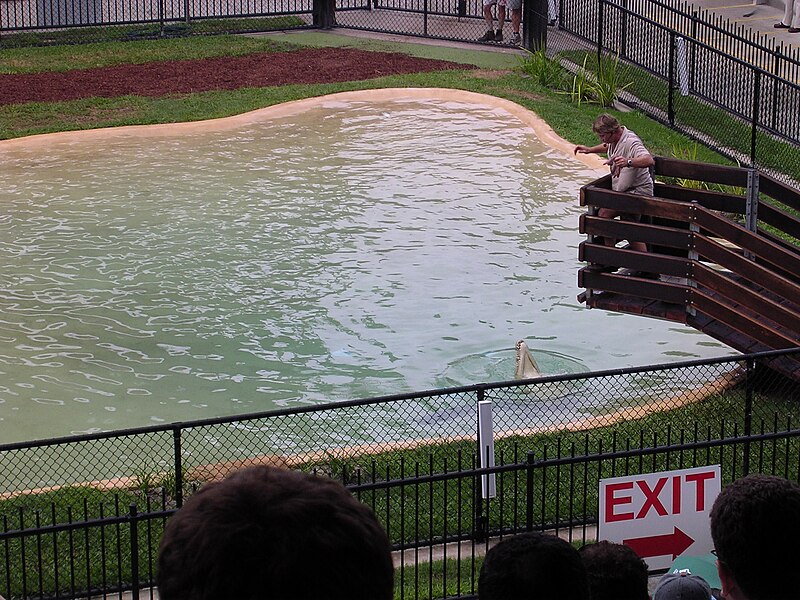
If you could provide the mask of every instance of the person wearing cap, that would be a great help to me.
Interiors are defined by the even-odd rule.
[[[702,577],[696,575],[692,575],[688,570],[684,570],[677,573],[669,573],[663,576],[656,587],[652,600],[710,600],[713,598],[710,586]]]
[[[726,600],[795,600],[800,597],[796,580],[799,562],[795,546],[800,536],[800,485],[787,479],[768,475],[754,474],[740,478],[724,488],[714,502],[710,515],[711,534],[717,558],[717,567],[722,587],[722,594]]]

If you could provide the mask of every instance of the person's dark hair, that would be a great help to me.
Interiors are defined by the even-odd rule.
[[[628,546],[607,541],[600,541],[582,547],[579,552],[585,568],[592,600],[649,600],[648,579],[648,568],[646,563]]]
[[[715,501],[710,514],[711,533],[718,559],[734,578],[738,587],[749,600],[772,600],[789,597],[797,567],[797,556],[794,546],[800,537],[800,485],[779,477],[763,475],[748,475],[730,484],[723,489]]]
[[[505,539],[488,551],[480,571],[478,587],[479,600],[588,600],[590,596],[585,571],[577,550],[569,543],[555,536],[532,532]]]
[[[393,597],[393,566],[388,538],[371,509],[358,501],[340,484],[330,479],[288,470],[260,466],[240,470],[221,482],[205,484],[168,522],[160,545],[157,580],[161,600],[218,600],[228,598],[239,600],[307,599],[312,600],[387,600]]]

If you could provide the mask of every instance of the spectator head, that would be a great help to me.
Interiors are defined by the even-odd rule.
[[[606,134],[615,133],[621,129],[621,126],[618,120],[613,116],[604,112],[596,118],[593,124],[592,129],[594,133],[599,135]]]
[[[607,541],[600,541],[582,547],[579,552],[585,568],[592,600],[649,600],[648,579],[648,568],[646,563],[628,546]]]
[[[710,600],[712,597],[711,589],[708,583],[701,577],[687,573],[669,573],[663,576],[659,582],[654,592],[653,600]]]
[[[218,600],[226,598],[241,600],[309,599],[344,600],[390,600],[393,596],[393,567],[387,535],[370,509],[358,501],[340,484],[329,479],[271,467],[260,466],[240,470],[223,481],[206,484],[169,520],[160,545],[158,564],[158,586],[161,600]]]
[[[569,543],[555,536],[532,532],[509,537],[488,550],[480,572],[478,590],[479,600],[588,600],[590,596],[585,571],[577,550]]]
[[[800,485],[782,478],[764,475],[748,475],[726,486],[715,501],[710,514],[712,538],[716,549],[717,563],[723,594],[727,600],[775,600],[794,597],[797,592],[790,592],[794,587],[798,561],[794,546],[800,537]]]

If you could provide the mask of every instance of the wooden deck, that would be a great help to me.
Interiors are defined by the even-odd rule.
[[[746,170],[657,157],[655,174],[705,182],[701,190],[657,182],[654,198],[611,192],[609,176],[581,188],[581,204],[589,207],[579,226],[588,239],[580,245],[579,258],[589,265],[579,270],[578,283],[584,290],[578,298],[589,307],[657,318],[686,324],[744,353],[800,347],[800,220],[791,211],[800,211],[800,192],[764,175]],[[768,367],[800,381],[800,358],[781,357],[770,360]],[[601,206],[638,216],[635,221],[601,219],[595,215]],[[648,245],[648,252],[637,252],[624,247],[604,245],[605,238],[616,240],[641,241]]]

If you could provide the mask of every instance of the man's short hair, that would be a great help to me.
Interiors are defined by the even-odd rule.
[[[617,131],[621,126],[618,120],[613,116],[607,113],[603,113],[596,118],[592,127],[593,132],[597,134],[606,133],[611,133]]]
[[[478,589],[479,600],[520,600],[534,598],[538,600],[588,600],[590,596],[585,571],[577,550],[569,543],[556,536],[530,532],[505,539],[488,551],[480,571]]]
[[[750,600],[763,600],[790,597],[788,590],[794,588],[798,563],[795,546],[800,536],[800,485],[783,478],[765,475],[748,475],[730,484],[723,489],[715,501],[710,514],[711,533],[718,559],[727,569],[744,595]]]
[[[579,551],[582,560],[585,567],[592,600],[649,600],[648,579],[648,566],[636,553],[633,549],[626,545],[609,542],[605,540],[583,546]]]
[[[260,466],[240,470],[223,481],[206,484],[170,519],[160,545],[158,564],[158,586],[161,600],[272,600],[277,599],[388,600],[393,597],[393,564],[387,535],[370,508],[358,501],[340,484],[330,479],[271,467]]]

